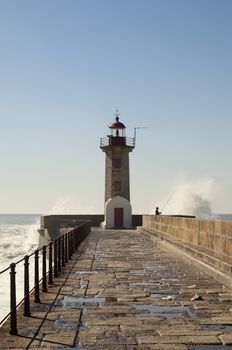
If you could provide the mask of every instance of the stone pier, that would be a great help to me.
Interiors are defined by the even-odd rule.
[[[134,230],[110,230],[92,229],[90,234],[63,269],[59,277],[55,279],[55,284],[49,288],[47,293],[41,293],[41,304],[32,304],[32,317],[18,316],[18,336],[8,335],[9,326],[8,321],[0,330],[0,349],[67,349],[72,348],[80,350],[88,349],[143,350],[150,350],[224,349],[231,348],[232,340],[232,293],[230,289],[208,275],[196,266],[192,265],[186,256],[173,251],[164,241],[145,232]]]

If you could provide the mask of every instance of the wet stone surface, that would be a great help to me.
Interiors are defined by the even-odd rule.
[[[106,230],[94,229],[85,242],[81,244],[78,251],[64,268],[58,278],[54,280],[54,285],[49,288],[47,293],[41,293],[41,304],[35,304],[31,301],[32,317],[23,317],[20,311],[18,318],[18,328],[19,336],[8,336],[9,323],[6,323],[0,330],[0,349],[36,349],[34,348],[93,350],[97,349],[138,350],[166,349],[177,350],[211,350],[232,349],[232,292],[214,279],[188,263],[187,258],[176,254],[162,243],[157,240],[152,240],[136,230]]]
[[[194,346],[190,347],[190,350],[227,350],[232,349],[232,346],[215,345],[201,345],[197,346]]]

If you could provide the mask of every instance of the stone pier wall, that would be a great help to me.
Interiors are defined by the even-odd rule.
[[[61,235],[88,221],[90,221],[91,227],[98,227],[104,219],[104,215],[99,214],[94,215],[82,214],[77,215],[73,214],[65,214],[63,215],[59,214],[51,215],[41,216],[40,221],[40,229],[38,230],[40,235],[39,240],[39,246],[46,244],[51,240],[53,240],[57,238]]]
[[[76,214],[78,215],[72,214],[67,214],[62,215],[58,214],[56,215],[51,215],[41,216],[40,221],[40,229],[38,230],[40,235],[39,246],[46,244],[51,240],[55,239],[61,235],[61,234],[65,233],[86,222],[86,221],[90,221],[91,227],[99,227],[104,220],[104,214]],[[142,215],[132,215],[132,226],[134,227],[142,225]]]
[[[183,242],[187,242],[193,244],[198,249],[202,248],[207,250],[213,254],[218,254],[225,258],[232,258],[232,221],[207,220],[203,220],[192,218],[165,216],[143,215],[143,221],[142,226],[146,228],[151,229],[157,232],[171,236]]]

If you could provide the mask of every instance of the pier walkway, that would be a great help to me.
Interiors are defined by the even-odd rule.
[[[232,318],[231,309],[232,291],[188,262],[186,258],[170,249],[161,241],[148,235],[135,230],[110,230],[92,229],[90,235],[81,244],[77,253],[73,255],[72,260],[65,266],[61,275],[55,279],[55,284],[49,287],[48,293],[41,293],[41,304],[31,304],[32,317],[18,316],[18,336],[9,335],[7,322],[0,330],[0,349],[34,349],[38,348],[59,349],[75,348],[81,350],[87,349],[150,350],[224,349],[231,348],[222,344],[232,344]]]

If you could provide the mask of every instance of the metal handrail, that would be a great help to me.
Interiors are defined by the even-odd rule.
[[[32,292],[34,292],[34,303],[40,303],[40,291],[42,286],[42,292],[47,293],[49,285],[53,285],[53,278],[57,277],[74,252],[75,252],[79,245],[86,237],[90,231],[90,221],[87,221],[80,225],[73,230],[61,236],[45,245],[41,248],[36,250],[32,253],[23,257],[15,263],[11,263],[10,266],[0,272],[0,275],[9,270],[10,270],[10,311],[0,322],[0,326],[10,317],[10,334],[14,335],[18,335],[17,324],[17,310],[22,303],[24,303],[24,317],[31,317],[30,302]],[[24,260],[24,298],[16,305],[16,266]],[[30,291],[29,287],[29,258],[34,256],[34,286]],[[39,276],[39,253],[42,252],[42,277]],[[47,248],[48,250],[48,270],[47,267]]]
[[[5,270],[0,271],[0,275],[7,271],[8,270],[10,270],[10,266],[9,266],[4,269]],[[15,265],[17,265],[23,261],[24,261],[25,257],[22,258],[16,262],[15,261]],[[29,259],[33,254],[34,256],[34,252],[32,252],[29,256],[28,254]],[[40,251],[44,248],[41,248],[37,251]],[[0,323],[1,325],[1,320]]]
[[[122,140],[123,138],[123,142],[122,144],[126,146],[133,147],[135,147],[135,139],[132,137],[123,137]],[[105,138],[100,138],[100,147],[110,146],[112,145],[111,140],[111,138],[109,137]],[[117,138],[115,137],[114,137],[115,139]]]

